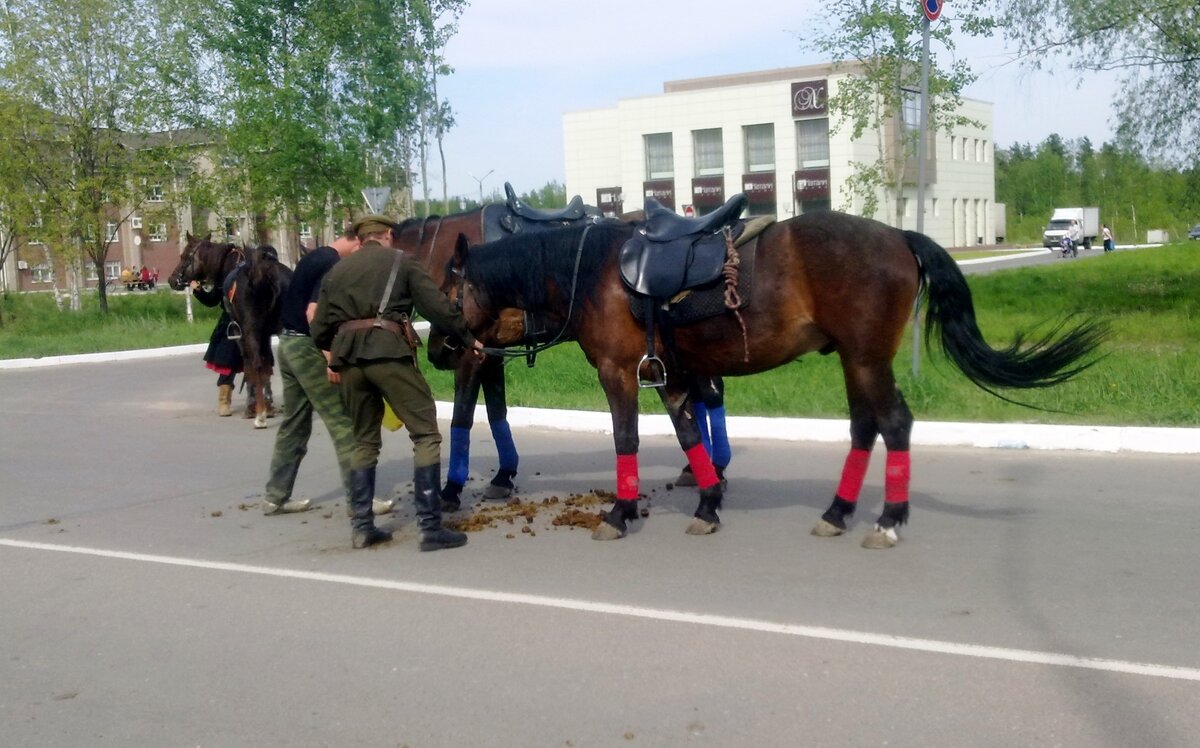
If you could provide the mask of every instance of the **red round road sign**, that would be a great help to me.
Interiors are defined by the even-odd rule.
[[[923,10],[927,18],[932,22],[938,19],[942,10],[944,0],[921,0]]]

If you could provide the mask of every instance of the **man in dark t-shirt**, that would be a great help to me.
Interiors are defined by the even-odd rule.
[[[309,323],[314,312],[323,277],[341,259],[357,251],[362,244],[352,231],[347,231],[332,243],[307,253],[296,266],[290,285],[281,302],[282,331],[279,338],[279,359],[284,395],[284,415],[276,436],[263,506],[264,514],[271,515],[304,511],[311,508],[311,500],[292,500],[291,496],[301,461],[306,453],[314,410],[319,414],[333,440],[344,488],[350,493],[350,458],[355,445],[353,427],[341,398],[336,374],[329,370],[325,355],[314,343],[309,334]],[[374,514],[391,512],[392,502],[374,499]]]

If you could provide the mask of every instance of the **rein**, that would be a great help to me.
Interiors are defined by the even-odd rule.
[[[594,224],[588,223],[582,233],[577,250],[573,268],[570,300],[566,319],[558,332],[553,339],[546,343],[536,346],[529,347],[525,350],[515,352],[505,348],[484,347],[481,353],[507,358],[527,357],[535,355],[565,341],[563,337],[571,321],[576,297],[579,268],[586,238]],[[459,277],[459,288],[457,306],[461,313],[463,292],[465,285],[465,273],[455,270]]]

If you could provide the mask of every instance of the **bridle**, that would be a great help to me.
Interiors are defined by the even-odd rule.
[[[555,337],[548,342],[534,346],[527,345],[524,351],[513,351],[503,347],[483,347],[482,353],[510,359],[520,357],[531,357],[554,346],[566,341],[565,334],[571,323],[576,299],[579,268],[586,238],[594,224],[588,223],[581,235],[574,260],[570,298],[566,318]],[[450,270],[457,278],[455,307],[461,315],[463,309],[463,299],[466,281],[464,269],[455,267]],[[486,314],[493,323],[498,323],[500,319],[490,314]],[[526,311],[527,321],[529,316]]]

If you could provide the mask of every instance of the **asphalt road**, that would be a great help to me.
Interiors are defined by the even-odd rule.
[[[913,453],[913,515],[899,546],[887,552],[858,547],[881,501],[882,458],[870,467],[858,523],[847,538],[818,539],[807,532],[833,493],[846,446],[757,440],[736,442],[721,533],[701,538],[683,534],[697,496],[689,489],[666,490],[682,462],[677,445],[664,436],[643,438],[641,472],[651,514],[625,540],[598,544],[583,530],[552,526],[553,506],[522,523],[475,531],[465,549],[419,554],[409,500],[395,520],[396,540],[380,548],[353,552],[330,443],[319,423],[297,487],[323,507],[303,515],[263,518],[257,507],[275,428],[255,432],[242,418],[216,418],[214,378],[196,356],[0,372],[0,642],[0,743],[6,746],[872,746],[1195,746],[1200,727],[1200,598],[1197,594],[1197,464],[1194,456],[926,448]],[[614,460],[608,436],[522,428],[520,497],[538,502],[612,487]],[[403,431],[387,435],[379,487],[408,495],[411,451]],[[484,425],[479,426],[470,492],[480,490],[496,463]]]

